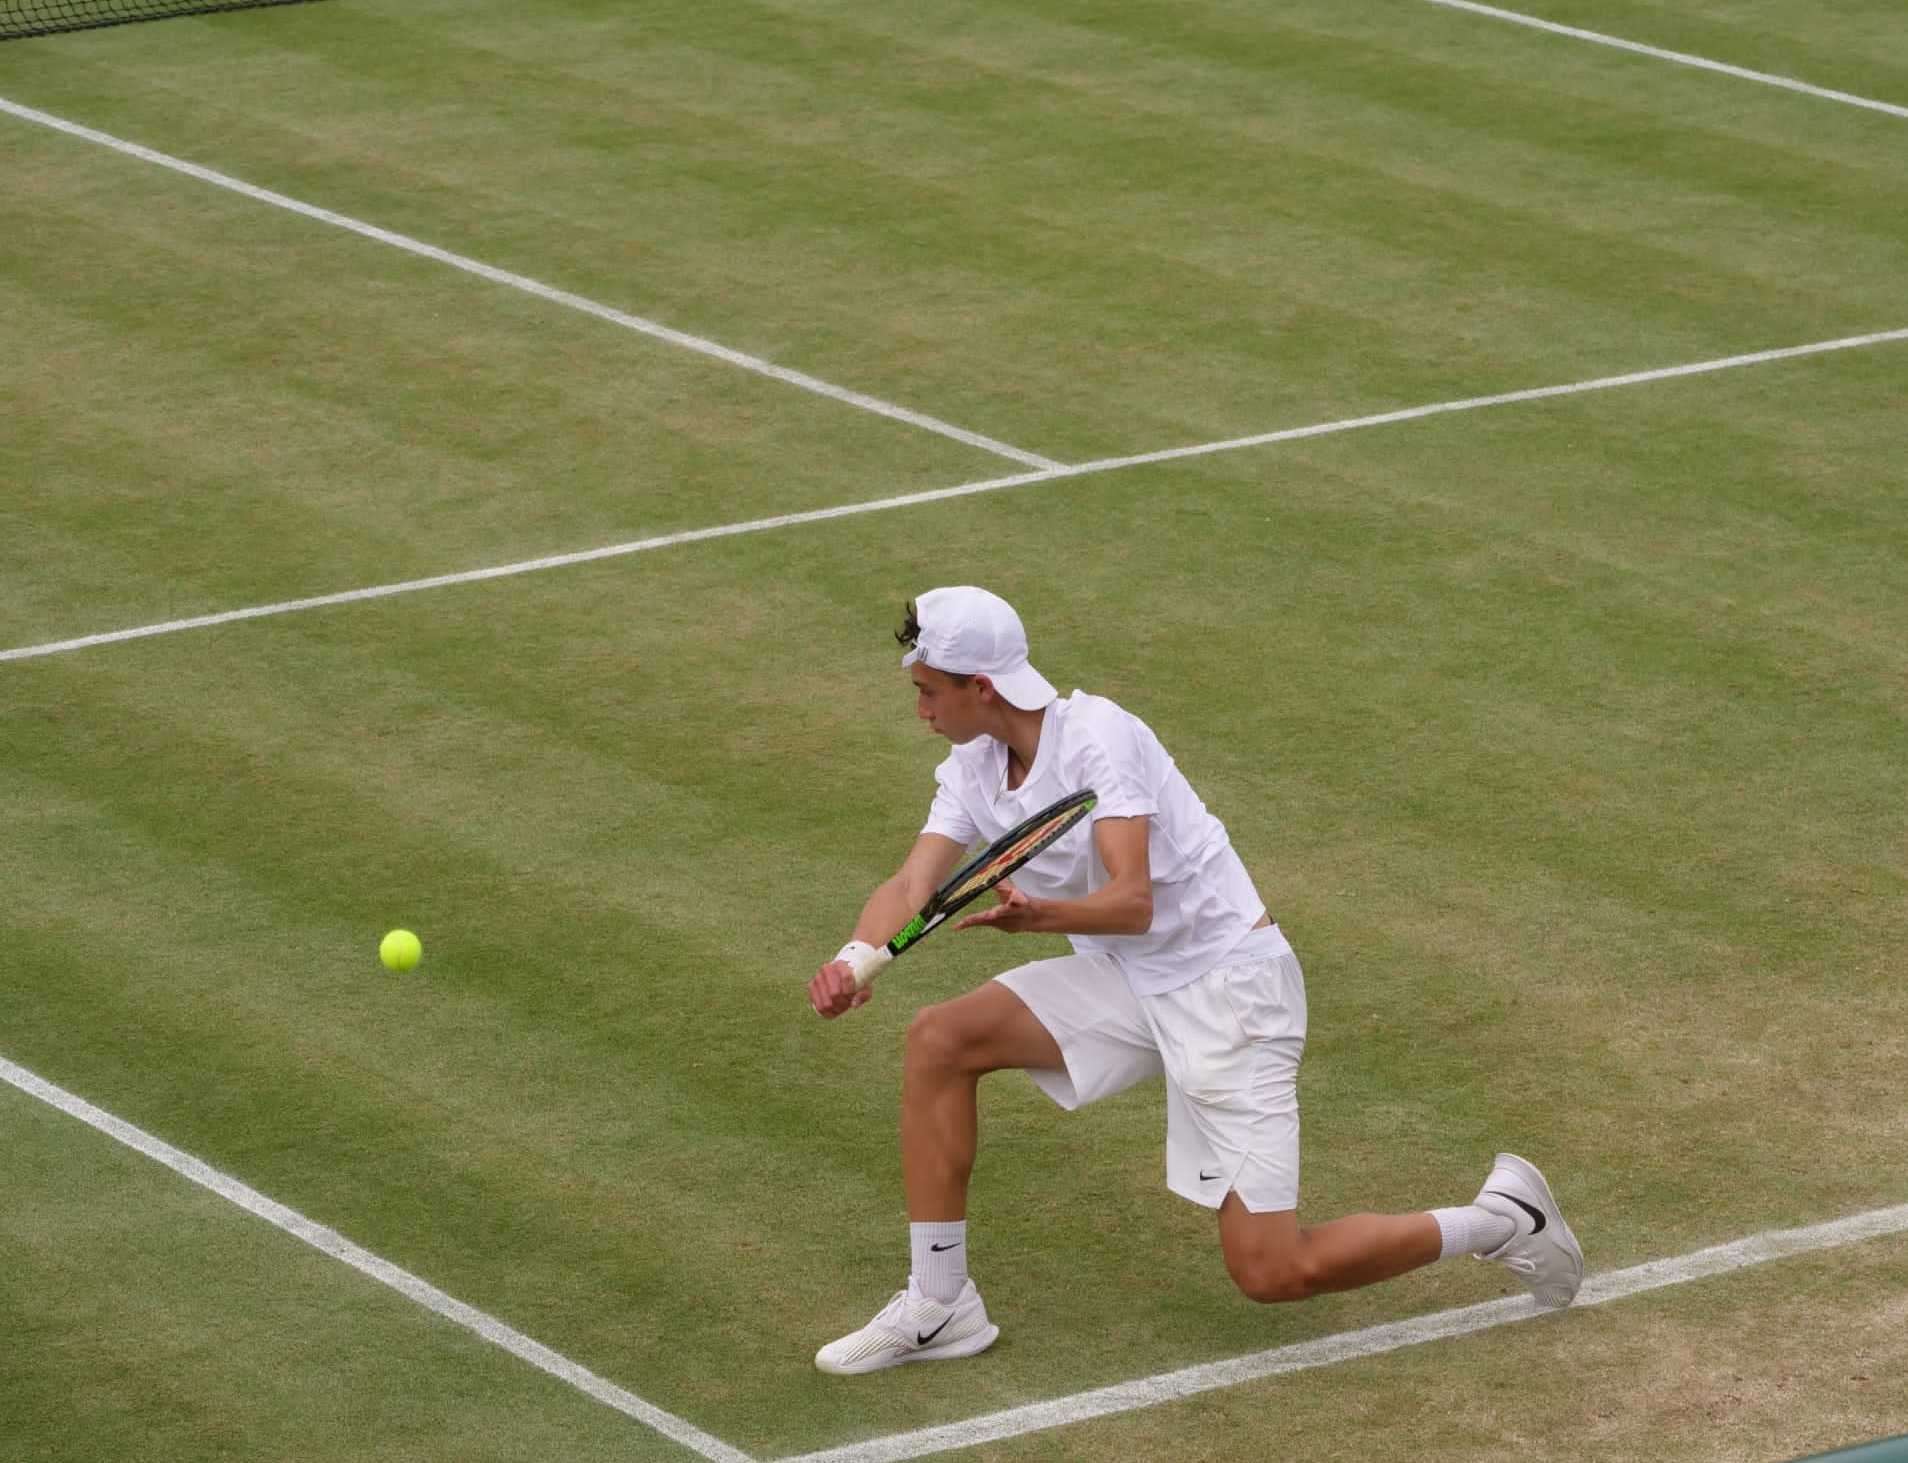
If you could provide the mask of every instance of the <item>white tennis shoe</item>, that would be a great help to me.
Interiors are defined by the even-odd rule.
[[[1514,1223],[1512,1237],[1499,1247],[1476,1258],[1501,1263],[1518,1275],[1541,1307],[1557,1308],[1570,1305],[1584,1278],[1582,1248],[1566,1223],[1542,1173],[1526,1160],[1509,1153],[1499,1153],[1475,1204]]]
[[[864,1327],[822,1347],[815,1355],[815,1364],[821,1371],[841,1375],[860,1374],[914,1361],[955,1359],[975,1355],[990,1346],[1000,1332],[991,1322],[972,1279],[966,1281],[959,1296],[950,1304],[939,1302],[921,1293],[911,1276],[908,1288],[896,1293],[885,1307]]]

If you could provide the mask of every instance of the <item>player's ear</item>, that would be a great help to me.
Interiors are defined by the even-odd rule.
[[[980,693],[980,697],[984,701],[998,696],[990,679],[986,676],[977,674],[972,678]]]

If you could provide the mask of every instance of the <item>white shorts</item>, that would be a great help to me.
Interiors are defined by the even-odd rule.
[[[1110,956],[1078,954],[1030,963],[996,976],[1027,1005],[1061,1048],[1065,1070],[1030,1070],[1031,1079],[1062,1108],[1071,1110],[1163,1074],[1167,1093],[1167,1185],[1174,1193],[1215,1210],[1231,1191],[1253,1212],[1294,1210],[1298,1199],[1299,1129],[1296,1078],[1306,1033],[1306,1004],[1300,963],[1276,925],[1253,931],[1222,965],[1184,986],[1160,995],[1136,997]]]

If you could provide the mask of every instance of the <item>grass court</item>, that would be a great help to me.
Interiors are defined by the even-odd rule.
[[[868,1008],[824,1025],[801,991],[921,826],[941,745],[917,725],[890,635],[905,599],[937,583],[986,583],[1020,608],[1045,674],[1117,698],[1152,724],[1232,834],[1308,972],[1302,1216],[1466,1202],[1501,1146],[1544,1166],[1597,1274],[1905,1202],[1908,932],[1907,38],[1895,0],[1529,0],[1525,15],[1888,105],[1870,108],[1421,0],[985,0],[868,6],[833,0],[328,0],[0,43],[0,1058],[137,1126],[755,1460],[828,1450],[1491,1300],[1511,1291],[1496,1267],[1450,1264],[1296,1308],[1258,1309],[1232,1291],[1209,1216],[1165,1192],[1157,1088],[1064,1117],[1012,1073],[984,1083],[971,1262],[1003,1338],[978,1361],[835,1380],[809,1361],[906,1278],[895,1126],[901,1034],[912,1012],[1058,943],[946,934],[889,973]],[[695,1454],[8,1082],[0,1085],[0,1452],[32,1459],[667,1460]],[[1908,1224],[1877,1237],[1549,1317],[955,1449],[966,1458],[1771,1460],[1908,1430]],[[615,555],[192,627],[178,621],[645,543]],[[1362,418],[1873,336],[1868,343],[1356,426]],[[393,977],[374,952],[392,925],[423,936],[422,966]],[[47,117],[243,182],[275,202],[49,124]],[[833,395],[638,327],[648,322],[838,389]]]

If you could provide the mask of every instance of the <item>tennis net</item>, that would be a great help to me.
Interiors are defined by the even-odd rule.
[[[301,2],[297,0],[0,0],[0,40],[189,14]]]

